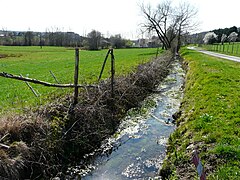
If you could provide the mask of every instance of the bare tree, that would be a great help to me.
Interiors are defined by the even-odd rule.
[[[168,19],[170,18],[171,10],[171,2],[169,1],[165,1],[158,5],[156,9],[153,9],[150,5],[146,6],[143,4],[141,5],[141,9],[145,18],[146,18],[146,23],[143,24],[143,27],[147,29],[146,30],[150,32],[152,31],[156,32],[157,35],[159,39],[162,43],[164,48],[167,49],[168,49],[171,47],[171,43],[168,37],[167,36]]]
[[[118,48],[116,49],[123,48],[125,45],[125,41],[121,36],[120,34],[116,34],[115,36],[110,36],[110,41],[113,48]]]
[[[181,38],[182,34],[187,32],[191,30],[197,26],[197,23],[194,23],[194,19],[197,14],[197,10],[192,6],[188,3],[184,2],[179,4],[179,6],[175,7],[172,4],[170,0],[165,0],[160,3],[154,10],[150,5],[146,6],[143,4],[141,5],[141,9],[146,21],[143,25],[144,28],[148,31],[154,31],[157,35],[159,39],[162,43],[164,48],[168,49],[172,48],[172,51],[177,52],[179,51],[181,43]]]
[[[34,38],[33,33],[33,31],[27,31],[24,35],[24,41],[25,39],[24,45],[27,46],[31,46],[33,41],[33,36]]]
[[[181,36],[185,33],[194,29],[198,26],[198,22],[194,21],[195,18],[198,12],[197,9],[188,3],[184,2],[179,4],[178,8],[174,8],[176,9],[174,16],[175,23],[174,24],[176,28],[177,38],[177,43],[176,52],[178,52],[180,48],[181,44]]]
[[[93,30],[89,33],[88,32],[87,38],[88,36],[88,42],[89,50],[98,50],[99,46],[100,46],[101,34],[99,31]]]

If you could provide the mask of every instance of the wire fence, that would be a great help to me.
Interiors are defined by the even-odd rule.
[[[240,43],[226,43],[222,44],[215,44],[207,45],[203,45],[203,48],[207,49],[206,50],[219,52],[222,53],[233,55],[240,56]]]
[[[74,88],[74,94],[73,105],[76,105],[78,102],[78,96],[79,88],[97,88],[97,86],[95,85],[84,85],[78,84],[79,66],[79,60],[80,62],[79,54],[79,50],[77,47],[75,50],[75,69],[74,80],[74,84],[59,84],[55,75],[50,71],[50,72],[54,78],[57,84],[55,84],[26,77],[11,74],[4,72],[0,72],[0,77],[8,78],[17,80],[22,81],[24,81],[28,87],[29,87],[36,97],[38,97],[39,96],[33,88],[29,83],[30,82],[31,83],[38,84],[49,87],[68,88]],[[100,73],[99,80],[100,81],[103,72],[105,67],[105,65],[109,55],[111,56],[111,90],[112,98],[114,98],[114,85],[115,65],[115,60],[113,52],[113,49],[109,49],[108,51],[102,67],[102,69]]]

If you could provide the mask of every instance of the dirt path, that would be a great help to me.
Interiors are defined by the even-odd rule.
[[[217,57],[233,61],[238,62],[240,62],[240,57],[232,56],[218,53],[204,50],[199,48],[193,47],[188,47],[188,49],[195,50],[202,53],[216,57]]]

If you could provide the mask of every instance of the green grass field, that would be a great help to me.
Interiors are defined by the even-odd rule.
[[[240,175],[240,63],[225,60],[205,55],[195,51],[184,49],[182,55],[189,66],[185,90],[185,94],[182,106],[183,114],[182,118],[180,119],[181,123],[177,130],[173,134],[171,139],[175,139],[171,142],[172,148],[171,161],[178,167],[184,164],[188,164],[183,167],[190,167],[190,163],[191,151],[187,150],[187,147],[192,144],[200,151],[200,157],[204,166],[206,168],[208,179],[239,179]]]
[[[23,76],[49,82],[56,83],[49,71],[52,71],[60,83],[73,83],[74,69],[75,60],[74,53],[75,53],[74,49],[70,49],[59,47],[43,47],[41,50],[40,47],[12,47],[0,46],[0,57],[8,56],[4,58],[0,58],[0,72],[5,72],[17,75],[22,74]],[[0,76],[0,82],[1,86],[0,91],[0,114],[9,111],[16,111],[14,112],[22,111],[26,107],[30,106],[35,107],[48,101],[50,96],[52,98],[61,94],[67,93],[73,91],[69,89],[50,88],[39,85],[31,84],[34,89],[42,96],[36,98],[34,95],[24,82],[4,78]],[[139,64],[150,60],[156,53],[156,49],[121,49],[117,50],[114,50],[116,71],[116,75],[123,75],[130,72]],[[93,83],[97,81],[101,68],[104,59],[108,50],[102,50],[100,51],[80,51],[80,62],[79,83]],[[110,59],[109,59],[104,72],[103,77],[104,78],[110,77]]]

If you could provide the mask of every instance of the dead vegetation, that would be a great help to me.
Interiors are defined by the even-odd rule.
[[[0,146],[0,179],[19,179],[30,178],[30,179],[54,177],[59,171],[63,171],[67,164],[76,162],[82,158],[87,153],[91,152],[102,144],[100,143],[115,131],[119,124],[121,119],[130,108],[137,107],[141,101],[149,95],[167,74],[172,60],[171,55],[167,53],[157,59],[145,64],[139,65],[135,71],[125,77],[119,77],[115,80],[114,99],[112,97],[110,85],[111,81],[108,79],[100,82],[96,88],[90,88],[83,90],[79,93],[79,101],[73,108],[72,103],[72,96],[70,95],[55,100],[52,103],[40,108],[34,112],[29,112],[24,115],[13,115],[0,118],[0,142],[3,146]]]
[[[2,58],[15,57],[20,57],[22,55],[20,54],[0,54],[0,60]]]

